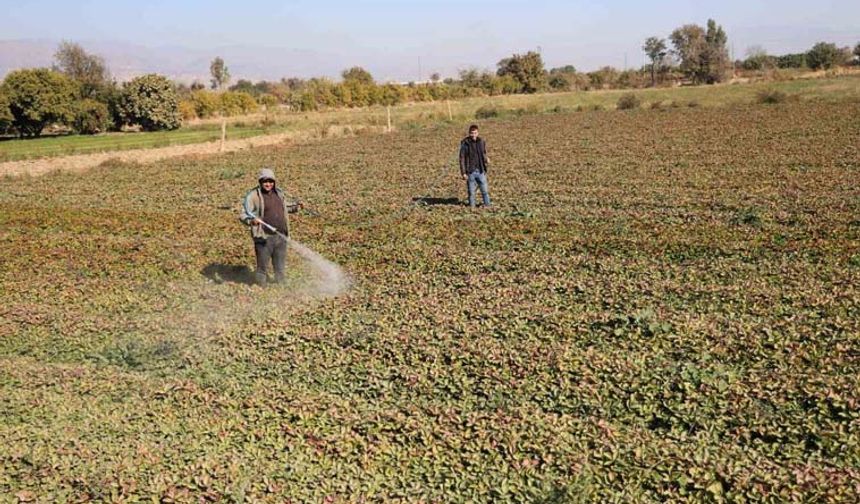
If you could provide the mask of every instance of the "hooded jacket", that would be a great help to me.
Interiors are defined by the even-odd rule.
[[[261,217],[264,213],[264,201],[261,188],[259,185],[247,192],[243,200],[243,210],[239,218],[241,222],[250,227],[252,237],[255,239],[265,239],[269,236],[262,225],[253,224],[253,219]],[[290,232],[289,213],[296,213],[298,209],[298,204],[288,204],[286,195],[276,184],[273,189],[283,202],[284,206],[284,215],[286,223],[286,235],[290,237]]]

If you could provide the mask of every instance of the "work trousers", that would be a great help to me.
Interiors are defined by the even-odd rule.
[[[287,250],[287,242],[285,238],[277,234],[262,238],[257,238],[254,240],[256,260],[256,266],[255,279],[257,284],[261,286],[267,285],[268,281],[267,271],[270,261],[273,266],[275,283],[279,283],[283,281],[285,277],[285,262]]]

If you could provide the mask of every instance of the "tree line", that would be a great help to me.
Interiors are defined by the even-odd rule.
[[[22,137],[38,137],[47,125],[60,124],[80,134],[91,134],[134,126],[146,131],[178,129],[183,120],[247,114],[280,106],[301,112],[336,107],[359,107],[510,94],[581,90],[639,88],[688,82],[694,84],[714,84],[731,78],[733,69],[756,71],[785,68],[827,69],[846,64],[860,64],[860,42],[853,48],[840,48],[831,43],[820,42],[804,53],[771,56],[759,47],[750,48],[745,60],[731,61],[727,47],[728,35],[714,20],[708,20],[705,27],[690,23],[677,28],[666,38],[648,37],[641,48],[650,61],[641,68],[620,70],[609,66],[583,73],[568,65],[546,70],[541,55],[533,51],[504,58],[497,63],[495,71],[464,69],[454,78],[442,79],[438,73],[432,75],[429,82],[401,84],[376,82],[368,71],[358,66],[343,70],[339,83],[327,78],[285,78],[275,82],[240,79],[232,86],[230,71],[223,59],[217,56],[210,64],[210,87],[198,82],[188,85],[174,82],[158,74],[143,75],[121,84],[112,79],[103,59],[88,53],[77,43],[63,41],[55,52],[53,68],[24,69],[10,72],[0,86],[0,134],[16,134]]]

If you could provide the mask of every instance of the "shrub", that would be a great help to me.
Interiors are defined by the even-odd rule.
[[[548,83],[550,88],[555,91],[569,91],[571,87],[571,83],[565,74],[557,73],[550,76]]]
[[[516,109],[515,114],[519,116],[539,114],[541,111],[537,104],[529,104],[528,106]]]
[[[695,100],[692,100],[686,104],[690,108],[696,108],[700,106],[699,102]]]
[[[196,110],[195,105],[191,100],[181,100],[179,103],[179,112],[181,117],[183,121],[187,121],[195,119],[198,117]]]
[[[108,107],[104,103],[90,99],[85,99],[77,104],[77,109],[73,125],[75,131],[81,134],[90,135],[102,132],[107,131],[112,122]]]
[[[758,92],[756,96],[757,102],[763,104],[774,104],[781,103],[787,101],[789,96],[784,92],[779,90],[773,89],[766,89]]]
[[[190,100],[193,106],[197,117],[203,119],[212,117],[219,111],[220,105],[219,97],[215,93],[205,90],[197,90],[192,92]]]
[[[654,110],[658,110],[662,108],[662,101],[655,101],[650,104],[650,108]]]
[[[485,119],[497,117],[500,115],[500,111],[494,106],[490,105],[486,105],[477,109],[475,113],[475,119]]]
[[[145,131],[170,130],[180,128],[180,119],[177,96],[173,85],[166,77],[156,74],[148,74],[136,78],[129,82],[124,84],[121,102],[121,111],[127,122],[131,124],[137,124]]]
[[[259,108],[256,100],[250,95],[244,92],[235,92],[229,91],[220,94],[220,110],[225,116],[243,115],[255,112]]]
[[[48,124],[55,123],[67,124],[74,119],[75,111],[74,104],[79,87],[70,79],[64,75],[48,69],[25,69],[11,72],[6,77],[0,90],[7,98],[9,111],[13,117],[13,125],[21,136],[40,136],[42,131]]]
[[[839,64],[841,54],[839,49],[835,44],[831,43],[819,42],[812,47],[806,56],[806,61],[810,68],[814,70],[825,69],[829,69]]]
[[[257,97],[257,102],[262,106],[268,111],[274,109],[278,103],[278,98],[271,94],[265,93]]]
[[[641,102],[637,95],[633,93],[627,93],[620,97],[617,103],[617,108],[620,110],[626,110],[640,108]]]

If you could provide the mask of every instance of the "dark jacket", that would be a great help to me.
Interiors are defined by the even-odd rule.
[[[474,141],[468,136],[461,141],[459,154],[460,174],[470,174],[476,171],[483,173],[487,172],[488,164],[486,150],[486,143],[480,136]]]

